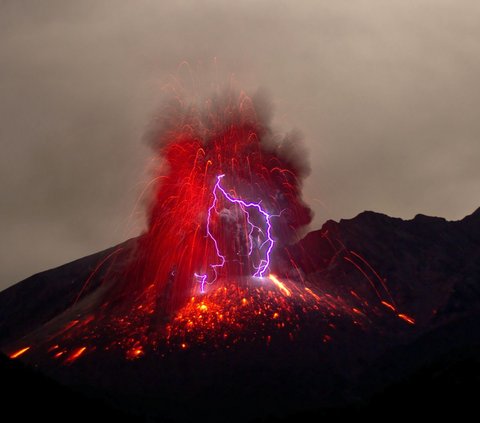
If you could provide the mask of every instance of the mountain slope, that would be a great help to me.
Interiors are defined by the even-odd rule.
[[[424,369],[466,355],[475,362],[480,340],[480,332],[470,330],[480,326],[480,209],[460,221],[450,222],[445,219],[420,215],[408,221],[367,211],[350,220],[328,221],[320,230],[311,232],[296,244],[276,253],[274,270],[290,275],[279,285],[268,280],[259,282],[248,280],[232,288],[219,284],[218,290],[227,294],[179,311],[186,316],[180,323],[181,337],[175,347],[162,347],[163,339],[170,339],[177,316],[157,316],[155,309],[142,320],[116,303],[128,301],[139,309],[138,296],[117,292],[125,283],[122,270],[135,255],[137,239],[31,277],[0,293],[0,349],[9,355],[27,348],[18,359],[37,367],[55,380],[77,389],[95,392],[116,406],[137,414],[181,420],[200,416],[214,420],[238,420],[290,414],[325,406],[339,406],[367,400],[376,392]],[[227,325],[209,326],[201,322],[212,315],[207,313],[240,314]],[[154,333],[144,327],[152,324],[163,328]],[[188,325],[201,328],[193,339]],[[223,310],[218,298],[229,306]],[[126,351],[118,346],[134,346]]]

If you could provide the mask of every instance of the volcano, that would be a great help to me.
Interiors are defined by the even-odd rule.
[[[394,386],[395,400],[383,398],[380,402],[395,407],[418,404],[419,374],[444,374],[445,369],[468,364],[469,381],[478,381],[480,333],[480,209],[458,222],[421,215],[407,221],[367,211],[350,220],[328,221],[322,228],[281,249],[272,256],[283,272],[255,276],[238,272],[229,277],[219,273],[215,281],[202,292],[198,289],[174,308],[170,306],[178,270],[171,268],[161,292],[151,285],[137,289],[124,289],[132,283],[125,276],[149,239],[146,234],[122,244],[31,277],[0,293],[0,349],[12,359],[30,366],[74,392],[104,399],[118,409],[154,420],[187,421],[197,419],[241,421],[289,416],[301,412],[377,402],[379,392]],[[458,371],[442,394],[451,400],[458,389]],[[438,381],[427,386],[440,386]],[[469,402],[467,395],[459,399]]]
[[[105,399],[122,411],[152,419],[225,421],[259,419],[322,407],[343,406],[372,399],[377,391],[435,359],[474,347],[480,336],[475,320],[480,309],[479,280],[480,236],[479,211],[457,223],[420,215],[409,222],[366,211],[353,219],[326,223],[321,230],[302,236],[313,214],[302,198],[301,187],[308,170],[298,135],[279,136],[271,127],[269,115],[258,98],[230,90],[214,96],[200,106],[187,104],[178,97],[162,112],[149,137],[153,150],[152,178],[148,184],[147,227],[142,235],[112,248],[25,280],[0,294],[0,347],[6,355],[41,371],[46,376],[78,392]]]

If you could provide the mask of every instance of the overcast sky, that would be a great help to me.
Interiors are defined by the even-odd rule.
[[[247,92],[261,87],[271,93],[278,128],[301,130],[310,153],[312,172],[305,186],[305,198],[316,212],[313,228],[329,219],[350,218],[367,209],[405,218],[421,213],[459,219],[480,206],[480,4],[478,0],[424,0],[200,1],[135,0],[130,1],[0,0],[0,244],[0,289],[34,273],[116,244],[141,230],[142,210],[133,206],[145,181],[144,170],[151,154],[141,138],[162,97],[161,89],[173,75],[186,81],[192,76],[197,88],[217,78],[228,80],[232,75]]]

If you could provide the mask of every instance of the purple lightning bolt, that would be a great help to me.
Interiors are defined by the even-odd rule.
[[[226,259],[221,253],[216,239],[212,234],[210,228],[210,223],[212,210],[216,210],[216,206],[218,201],[217,190],[222,194],[224,198],[234,204],[237,204],[246,215],[246,220],[250,227],[249,236],[249,255],[251,255],[253,248],[253,239],[252,235],[255,228],[262,233],[264,232],[250,221],[250,216],[248,209],[254,208],[265,218],[266,230],[266,240],[260,245],[259,249],[261,249],[266,245],[265,257],[261,259],[258,267],[254,266],[256,270],[253,277],[263,277],[267,271],[270,264],[270,256],[274,245],[274,241],[271,235],[272,226],[270,220],[272,216],[270,215],[261,207],[260,202],[256,203],[252,202],[248,203],[240,199],[235,198],[225,191],[221,184],[221,180],[226,175],[222,174],[217,176],[217,181],[213,190],[213,200],[211,205],[208,210],[207,217],[207,236],[212,240],[215,247],[216,253],[221,262],[210,265],[214,273],[214,278],[211,282],[207,282],[207,275],[193,274],[201,286],[201,291],[203,294],[206,283],[214,283],[218,276],[217,269],[225,265]]]

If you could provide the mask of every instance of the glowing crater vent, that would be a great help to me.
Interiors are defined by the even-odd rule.
[[[217,180],[212,192],[213,198],[207,214],[207,237],[212,240],[219,262],[209,265],[214,275],[210,282],[207,274],[193,274],[200,285],[201,292],[205,293],[205,285],[215,282],[218,276],[218,269],[223,268],[226,262],[226,258],[220,250],[219,244],[212,232],[211,225],[212,211],[218,214],[217,207],[219,196],[221,196],[229,202],[238,206],[245,215],[245,218],[248,225],[248,255],[251,256],[255,247],[261,253],[261,257],[257,265],[254,264],[255,273],[251,276],[258,277],[264,277],[268,270],[270,263],[270,258],[274,245],[274,241],[272,237],[272,231],[271,218],[276,216],[270,214],[262,208],[261,203],[247,202],[230,194],[222,187],[221,182],[226,174],[217,175]],[[265,224],[265,229],[264,231],[253,223],[250,214],[250,210],[256,210],[264,220]],[[264,238],[261,243],[255,242],[253,234],[256,229]]]

